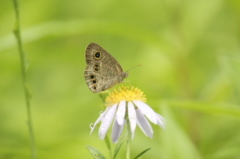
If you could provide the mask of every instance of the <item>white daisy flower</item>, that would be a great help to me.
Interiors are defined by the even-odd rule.
[[[151,138],[153,137],[153,130],[149,122],[150,121],[156,125],[156,124],[163,128],[165,127],[164,121],[164,117],[154,111],[151,107],[146,104],[146,100],[145,96],[143,92],[137,88],[131,87],[131,88],[122,86],[118,91],[114,90],[114,92],[110,93],[106,99],[106,103],[107,107],[105,111],[99,115],[100,116],[91,128],[91,133],[93,132],[97,124],[101,121],[101,125],[99,129],[99,138],[104,139],[110,126],[113,121],[112,136],[112,140],[114,143],[118,142],[119,136],[121,135],[123,128],[126,123],[130,123],[129,124],[131,131],[131,136],[133,140],[136,127],[138,125],[142,131],[145,135]]]

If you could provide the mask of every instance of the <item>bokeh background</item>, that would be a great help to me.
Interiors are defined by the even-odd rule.
[[[83,73],[86,66],[84,56],[86,47],[90,42],[94,42],[102,46],[116,58],[125,70],[138,65],[143,66],[131,70],[129,77],[123,85],[132,85],[141,89],[147,95],[147,103],[156,111],[164,116],[167,122],[166,132],[154,125],[154,139],[147,138],[138,128],[132,144],[132,158],[144,149],[153,148],[141,158],[152,159],[191,159],[195,158],[212,159],[240,159],[240,0],[151,0],[146,1],[130,0],[115,1],[107,0],[98,1],[94,0],[83,1],[79,0],[58,0],[44,1],[20,0],[20,14],[23,43],[28,62],[27,78],[32,92],[32,112],[38,159],[92,158],[85,146],[90,145],[95,147],[109,158],[107,149],[104,142],[97,137],[97,130],[91,136],[89,125],[95,121],[104,107],[98,94],[92,93],[85,83]],[[19,55],[16,41],[12,33],[15,23],[15,18],[12,1],[1,0],[0,5],[0,124],[0,158],[11,159],[30,158],[29,136],[26,122],[27,116],[21,74]],[[124,143],[118,158],[125,158],[126,143]]]

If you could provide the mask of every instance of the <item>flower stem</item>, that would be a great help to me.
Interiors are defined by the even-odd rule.
[[[127,120],[127,132],[128,136],[127,143],[127,148],[126,159],[130,159],[131,144],[131,132],[129,120]]]
[[[31,112],[30,102],[31,94],[29,90],[29,87],[26,76],[26,66],[25,68],[27,61],[26,63],[25,55],[23,50],[21,37],[20,30],[20,26],[19,11],[18,2],[17,0],[13,0],[15,14],[16,16],[16,25],[14,31],[13,31],[17,41],[18,45],[19,53],[20,57],[21,69],[22,78],[25,97],[27,112],[27,122],[30,139],[31,153],[32,159],[36,159],[36,154],[35,141],[33,127],[32,121]]]

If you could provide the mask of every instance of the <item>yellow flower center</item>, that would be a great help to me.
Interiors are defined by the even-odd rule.
[[[145,102],[146,102],[146,98],[144,93],[140,90],[138,88],[132,87],[127,87],[123,86],[117,91],[115,88],[113,92],[109,93],[109,95],[106,99],[106,105],[108,106],[112,106],[114,104],[118,103],[123,100],[126,101],[139,100]]]

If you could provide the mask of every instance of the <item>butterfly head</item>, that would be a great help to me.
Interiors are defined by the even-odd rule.
[[[127,72],[123,72],[123,79],[127,78],[128,77],[128,73]]]
[[[128,73],[124,72],[120,72],[122,73],[118,76],[118,80],[117,83],[122,83],[124,79],[128,77]]]

